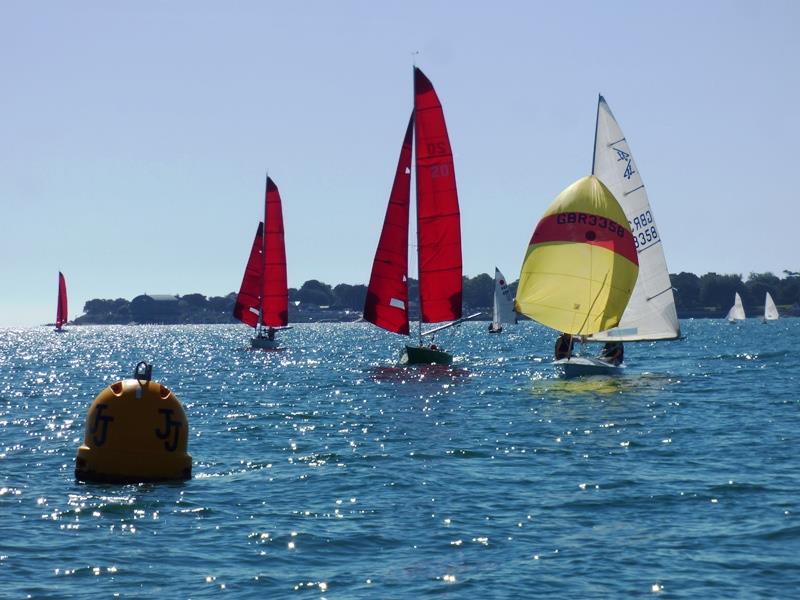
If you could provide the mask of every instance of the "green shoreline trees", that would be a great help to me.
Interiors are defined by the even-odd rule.
[[[766,291],[770,293],[784,314],[800,315],[800,272],[784,271],[782,278],[770,273],[751,273],[745,281],[740,275],[708,273],[701,276],[685,272],[669,275],[674,289],[678,317],[722,317],[733,303],[734,293],[739,292],[749,315],[761,314]],[[140,295],[130,301],[120,298],[114,300],[94,299],[84,303],[84,314],[74,320],[74,324],[139,324],[152,323],[175,324],[234,323],[232,313],[236,294],[232,291],[229,295],[207,297],[198,293],[180,296],[160,295]],[[333,287],[317,280],[308,280],[299,288],[290,288],[290,322],[337,321],[354,321],[359,319],[363,308],[366,291],[366,285],[339,284]],[[471,277],[464,277],[463,302],[466,312],[484,311],[488,317],[491,310],[494,279],[486,273]],[[416,280],[409,279],[410,298],[416,298]],[[417,307],[412,299],[410,314],[415,318]],[[512,293],[516,292],[516,282],[510,285]]]

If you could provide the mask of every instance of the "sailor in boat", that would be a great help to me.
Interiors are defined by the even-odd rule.
[[[623,342],[607,342],[603,347],[599,358],[604,361],[614,366],[618,366],[623,362],[624,354]]]
[[[271,340],[275,340],[275,328],[270,326],[263,326],[258,330],[257,337],[259,338]]]
[[[555,346],[555,360],[559,360],[568,358],[573,354],[574,342],[571,334],[563,333],[557,338]]]

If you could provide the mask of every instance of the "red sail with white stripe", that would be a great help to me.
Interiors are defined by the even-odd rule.
[[[417,225],[421,321],[431,323],[455,320],[462,317],[462,274],[460,216],[455,179],[453,158],[441,104],[431,83],[419,68],[414,68],[415,103],[415,134],[417,197]]]
[[[55,325],[57,329],[61,329],[67,322],[68,318],[68,312],[67,295],[65,279],[62,273],[59,272],[58,296],[57,303],[57,312]]]
[[[268,176],[265,204],[265,245],[262,320],[263,324],[274,327],[286,326],[288,322],[288,297],[287,270],[281,200],[278,188]]]
[[[264,240],[263,233],[263,223],[259,222],[241,285],[234,308],[234,317],[240,321],[252,327],[257,327],[259,320],[259,315],[261,308],[261,286],[263,278],[263,268],[264,264],[263,257]]]
[[[412,141],[414,117],[412,113],[403,142],[381,234],[374,260],[364,308],[364,319],[391,332],[409,335],[408,302],[408,243]]]

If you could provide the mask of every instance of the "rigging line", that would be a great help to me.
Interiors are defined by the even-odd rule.
[[[646,298],[646,302],[656,298],[661,295],[670,291],[672,291],[673,288],[671,286],[657,293],[652,296]]]
[[[588,309],[586,317],[583,323],[579,329],[579,335],[583,336],[584,334],[580,333],[583,329],[591,314],[591,312],[600,295],[604,289],[605,283],[609,274],[609,271],[606,271],[604,278],[602,282],[599,290],[591,304]]]
[[[644,184],[641,184],[641,185],[634,189],[623,193],[624,196],[628,196],[628,195],[633,193],[636,191],[645,187]]]
[[[610,148],[614,146],[614,145],[626,140],[626,138],[624,137],[616,141],[607,144],[607,147]]]

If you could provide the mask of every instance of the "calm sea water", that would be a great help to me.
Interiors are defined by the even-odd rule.
[[[469,323],[437,340],[456,352],[453,369],[392,367],[404,340],[365,324],[300,325],[285,334],[286,351],[249,351],[249,330],[242,326],[133,327],[74,327],[60,336],[47,329],[0,330],[0,598],[154,598],[420,598],[634,597],[795,598],[800,594],[800,349],[800,318],[764,325],[752,319],[735,327],[721,321],[685,321],[683,341],[626,345],[627,372],[623,377],[559,381],[548,366],[555,335],[530,321],[489,336],[483,323]],[[194,479],[181,484],[135,485],[82,484],[73,480],[74,458],[82,439],[86,412],[97,393],[117,379],[129,377],[140,359],[154,363],[153,378],[175,391],[188,416]]]

